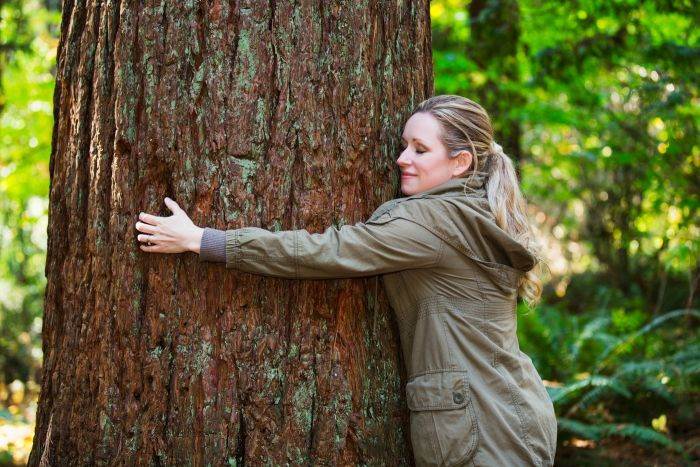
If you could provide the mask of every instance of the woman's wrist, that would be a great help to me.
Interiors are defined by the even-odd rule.
[[[199,254],[201,245],[202,237],[205,229],[195,226],[190,244],[188,246],[189,251]]]

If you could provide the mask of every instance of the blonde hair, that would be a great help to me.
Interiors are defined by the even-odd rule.
[[[470,176],[480,173],[486,176],[486,194],[489,206],[497,225],[527,249],[536,259],[535,267],[523,274],[518,286],[518,296],[523,298],[529,307],[533,307],[540,301],[542,290],[542,282],[536,270],[546,265],[535,232],[526,215],[526,202],[521,193],[517,176],[512,161],[494,140],[491,120],[485,109],[477,103],[467,98],[456,95],[438,95],[425,100],[414,109],[413,113],[424,112],[436,118],[441,128],[440,140],[448,150],[449,157],[456,157],[460,151],[465,150],[472,154],[473,161],[469,171]]]

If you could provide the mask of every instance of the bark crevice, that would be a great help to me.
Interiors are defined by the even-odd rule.
[[[245,421],[245,416],[242,408],[240,411],[240,420],[237,440],[236,455],[237,465],[244,466],[246,459],[246,450],[245,452],[247,433],[247,429]]]
[[[308,452],[310,459],[314,459],[314,443],[316,431],[316,426],[315,422],[316,418],[316,402],[318,394],[317,365],[318,364],[316,356],[318,352],[314,351],[314,355],[312,367],[312,375],[314,383],[314,390],[311,394],[310,422],[309,427],[309,431]]]

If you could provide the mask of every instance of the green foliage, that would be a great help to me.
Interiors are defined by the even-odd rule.
[[[559,415],[562,434],[595,440],[614,435],[626,436],[641,444],[656,444],[679,449],[667,434],[650,426],[652,420],[668,412],[669,426],[679,430],[691,423],[680,415],[698,389],[697,290],[700,254],[698,108],[698,27],[692,2],[586,0],[577,2],[556,2],[537,0],[481,2],[478,11],[470,2],[432,1],[435,94],[460,94],[481,102],[491,114],[496,138],[520,135],[516,143],[510,141],[509,154],[519,157],[522,187],[550,249],[548,256],[553,275],[540,308],[519,316],[518,331],[521,346],[550,385],[548,389]],[[510,28],[518,33],[516,76],[504,61],[511,57],[492,42]]]
[[[585,439],[599,440],[605,437],[614,436],[622,436],[627,437],[642,445],[658,444],[672,449],[678,451],[684,451],[681,445],[653,429],[634,424],[610,424],[606,423],[596,424],[587,424],[571,419],[560,417],[558,421],[559,428],[563,431],[574,434]]]
[[[579,270],[596,268],[606,273],[608,280],[627,296],[644,296],[646,301],[658,300],[657,309],[681,307],[677,289],[697,279],[700,254],[699,203],[698,88],[697,60],[700,53],[691,2],[628,1],[545,2],[538,0],[518,1],[520,22],[519,81],[504,78],[498,63],[477,66],[472,59],[488,43],[470,43],[470,23],[483,27],[483,18],[469,18],[469,2],[432,1],[433,21],[435,92],[461,94],[484,102],[495,118],[493,122],[497,135],[513,134],[505,126],[513,125],[513,114],[521,129],[522,185],[532,203],[547,214],[565,242],[589,254],[571,258]],[[493,95],[508,102],[508,116],[504,115]],[[654,296],[661,281],[667,281],[659,296]],[[494,9],[499,2],[486,2],[486,9]]]
[[[39,2],[9,2],[2,5],[2,17],[14,19],[0,26],[0,42],[7,53],[2,55],[3,64],[1,80],[4,106],[0,115],[0,246],[0,373],[4,382],[35,380],[41,363],[41,318],[45,285],[44,270],[46,242],[49,172],[48,168],[53,122],[52,100],[59,13],[47,11]]]
[[[680,446],[665,435],[648,426],[659,413],[678,407],[681,401],[700,391],[700,339],[696,333],[678,333],[685,325],[694,330],[700,317],[700,311],[692,309],[671,311],[646,321],[640,321],[640,313],[631,312],[628,319],[615,312],[604,310],[589,316],[567,316],[556,308],[544,306],[536,311],[519,315],[519,334],[521,347],[531,358],[546,380],[555,379],[561,383],[547,388],[558,415],[560,430],[568,434],[596,440],[606,436],[623,435],[641,444],[654,443],[680,450]]]
[[[544,211],[556,208],[549,195],[551,187],[558,193],[554,203],[566,203],[569,207],[557,221],[566,226],[566,237],[577,242],[585,241],[612,282],[626,294],[651,294],[664,274],[693,272],[696,277],[700,246],[698,239],[698,167],[700,163],[698,140],[697,73],[690,64],[699,56],[697,28],[693,28],[691,10],[682,3],[593,1],[544,5],[534,2],[523,2],[523,46],[529,55],[524,91],[533,96],[522,111],[526,145],[534,163],[524,167],[524,185]],[[669,307],[682,305],[670,300],[662,304]]]

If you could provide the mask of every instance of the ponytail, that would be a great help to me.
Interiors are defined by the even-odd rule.
[[[492,140],[488,168],[488,181],[486,187],[487,197],[490,209],[495,218],[497,225],[525,247],[537,260],[536,266],[544,264],[542,258],[539,247],[535,242],[535,236],[526,214],[526,202],[520,190],[516,172],[512,160],[503,150],[502,146]],[[542,284],[534,268],[525,273],[519,285],[518,293],[530,307],[534,307],[538,302],[541,296]]]

